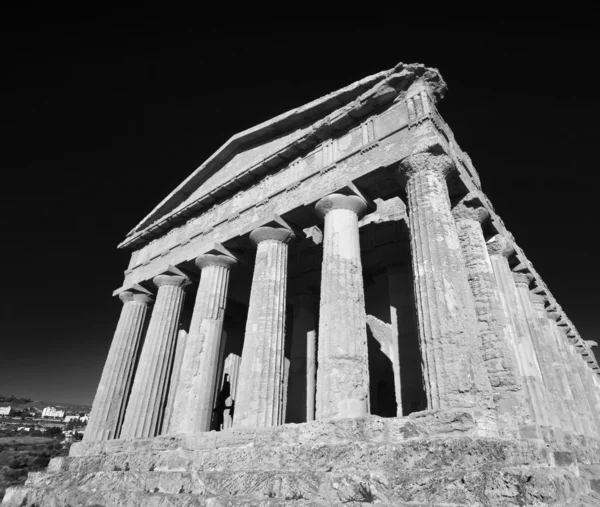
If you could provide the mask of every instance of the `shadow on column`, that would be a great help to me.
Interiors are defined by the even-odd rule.
[[[227,303],[228,307],[223,328],[227,334],[223,363],[220,368],[222,372],[219,387],[215,401],[214,415],[212,421],[211,430],[219,431],[231,427],[233,420],[239,369],[242,354],[245,324],[248,310],[245,305],[234,300],[229,299]]]
[[[395,394],[394,375],[392,363],[389,358],[382,350],[380,342],[376,339],[373,333],[373,326],[367,325],[367,334],[369,361],[370,393],[370,413],[376,415],[383,417],[396,417],[398,407]]]

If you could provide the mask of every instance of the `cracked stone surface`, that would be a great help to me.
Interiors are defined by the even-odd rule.
[[[12,506],[100,505],[159,506],[220,505],[348,505],[370,503],[385,505],[467,505],[471,506],[542,505],[593,505],[598,498],[597,467],[592,462],[599,459],[598,442],[585,448],[573,446],[569,450],[539,441],[478,437],[479,415],[474,411],[442,410],[423,412],[410,417],[385,419],[374,416],[359,418],[330,420],[274,427],[158,437],[153,439],[116,440],[75,445],[71,456],[53,459],[46,473],[31,474],[25,486],[9,489],[3,505]]]
[[[214,404],[223,330],[223,324],[226,307],[230,271],[236,260],[226,255],[205,254],[197,258],[196,265],[202,270],[185,352],[182,362],[175,395],[174,406],[169,425],[168,433],[178,433],[208,431],[210,427]]]
[[[234,421],[234,428],[275,426],[282,423],[285,412],[283,387],[284,383],[284,340],[287,281],[288,243],[295,236],[290,230],[271,227],[261,227],[252,232],[251,239],[257,246],[256,258],[246,328],[245,340],[239,372],[240,380],[237,389],[237,403]]]
[[[487,212],[480,207],[472,207],[461,203],[452,210],[457,223],[459,238],[469,276],[469,281],[474,297],[477,316],[480,327],[480,346],[488,376],[491,384],[498,415],[503,427],[515,429],[526,420],[525,405],[515,352],[510,343],[508,323],[503,310],[499,292],[480,223],[488,217]]]
[[[453,167],[451,159],[445,155],[433,153],[425,149],[412,155],[403,161],[402,170],[405,175],[409,212],[410,236],[416,300],[419,319],[419,330],[429,406],[439,408],[477,404],[485,406],[492,402],[492,391],[478,343],[478,326],[475,306],[459,241],[457,229],[451,211],[445,176]]]
[[[366,203],[359,197],[333,194],[320,200],[316,206],[316,212],[325,219],[320,309],[318,361],[316,400],[316,419],[361,416],[368,413],[369,379],[366,319],[358,227],[358,220],[366,212]]]

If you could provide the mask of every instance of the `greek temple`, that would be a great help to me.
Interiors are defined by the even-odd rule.
[[[438,71],[420,64],[399,64],[231,137],[133,228],[118,247],[132,254],[121,286],[114,291],[122,306],[83,442],[73,445],[70,456],[53,460],[47,472],[8,492],[7,499],[23,505],[47,505],[45,498],[115,505],[149,505],[157,495],[170,505],[295,505],[300,499],[310,505],[376,501],[404,505],[492,505],[534,505],[531,480],[507,480],[519,495],[502,500],[489,479],[473,479],[489,465],[515,478],[529,467],[533,478],[553,471],[543,505],[563,505],[571,494],[600,494],[600,414],[600,371],[591,348],[597,343],[582,338],[486,197],[477,171],[436,109],[447,88]],[[451,483],[441,456],[437,475],[420,474],[429,491],[423,498],[411,478],[420,465],[403,465],[401,449],[420,457],[416,442],[439,443],[442,438],[460,460],[451,469],[466,468],[462,483]],[[377,449],[388,458],[348,456],[347,449]],[[490,504],[469,495],[479,487],[490,488]]]

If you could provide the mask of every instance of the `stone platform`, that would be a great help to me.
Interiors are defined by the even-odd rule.
[[[356,505],[368,503],[399,506],[508,505],[600,506],[600,445],[596,442],[545,431],[547,441],[558,437],[559,444],[551,444],[543,439],[522,439],[494,436],[483,414],[466,410],[420,412],[404,418],[386,419],[375,416],[246,430],[230,430],[200,434],[74,444],[70,456],[52,460],[47,472],[30,474],[25,486],[8,489],[3,505],[38,507],[99,506],[197,506]]]

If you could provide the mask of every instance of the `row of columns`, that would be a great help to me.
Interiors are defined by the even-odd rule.
[[[120,296],[126,302],[94,403],[86,440],[117,438],[151,437],[161,433],[192,433],[210,430],[218,378],[217,370],[223,351],[223,322],[227,298],[229,274],[236,261],[233,256],[207,254],[195,259],[202,272],[184,352],[175,353],[177,327],[189,278],[175,268],[152,280],[159,290],[132,386],[132,374],[124,375],[122,366],[135,364],[136,351],[142,334],[143,318],[137,318],[132,325],[130,299],[135,301],[135,309],[145,314],[150,298],[146,293],[139,297],[129,290]],[[325,365],[320,372],[316,397],[306,396],[307,404],[302,415],[288,415],[288,419],[338,417],[361,415],[368,413],[368,373],[366,322],[357,219],[367,210],[366,202],[360,197],[334,194],[318,202],[317,211],[325,220],[325,260],[321,315],[321,343],[331,343],[331,348],[320,347],[319,363]],[[234,423],[236,427],[272,426],[284,423],[287,376],[284,354],[288,243],[295,237],[291,230],[279,227],[259,227],[249,235],[257,248],[242,357],[239,369]],[[316,338],[313,326],[295,346],[293,354],[308,356],[304,367],[295,364],[291,382],[295,389],[308,393],[315,391],[314,373]],[[297,319],[306,317],[306,326],[314,316],[307,305],[300,304]],[[108,413],[112,413],[117,399],[125,414],[108,421]],[[127,357],[118,351],[125,346],[133,349]],[[330,319],[339,323],[338,327],[325,324]],[[338,336],[339,329],[351,330],[346,335]],[[177,366],[169,387],[174,362]],[[104,389],[106,383],[120,387]],[[304,373],[306,380],[303,386],[300,378]],[[304,333],[300,324],[296,334]]]
[[[486,245],[481,224],[488,216],[477,200],[467,198],[452,208],[445,178],[453,164],[447,155],[433,147],[405,159],[397,172],[406,189],[415,298],[425,388],[429,409],[476,406],[497,411],[499,425],[514,431],[525,424],[551,425],[592,437],[599,430],[598,390],[586,391],[594,380],[541,302],[532,300],[529,290],[530,274],[512,272],[507,259],[512,251],[500,235]],[[133,383],[133,368],[150,296],[140,288],[121,294],[124,305],[92,411],[86,440],[117,438],[149,437],[162,433],[189,433],[209,431],[217,388],[218,368],[224,351],[223,326],[230,271],[237,261],[228,253],[216,252],[197,257],[201,278],[184,352],[176,354],[175,347],[178,323],[188,278],[176,269],[154,278],[158,293]],[[355,417],[369,413],[369,381],[366,320],[358,222],[368,207],[361,195],[335,193],[318,201],[315,212],[325,221],[317,350],[316,399],[306,395],[307,405],[287,413],[287,421]],[[288,244],[295,234],[283,227],[259,227],[249,235],[257,249],[241,363],[238,375],[234,427],[274,426],[286,421],[286,388],[289,381],[291,394],[315,392],[314,361],[316,346],[313,314],[299,303],[291,357],[306,356],[305,364],[293,360],[289,374],[284,352]],[[178,377],[170,381],[173,362],[180,362]]]

